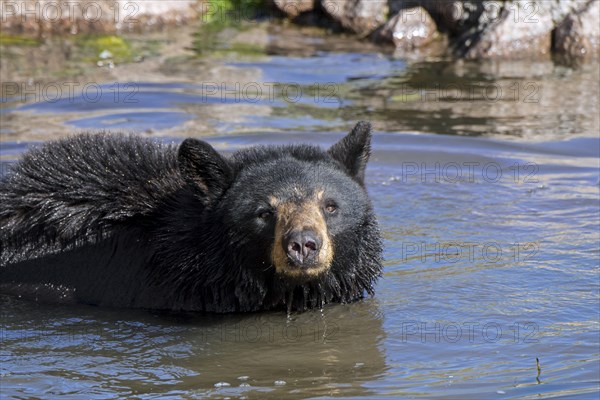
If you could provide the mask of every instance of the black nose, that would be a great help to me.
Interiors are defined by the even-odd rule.
[[[315,263],[321,244],[318,236],[315,232],[308,230],[296,231],[290,233],[284,237],[283,246],[289,258],[295,266],[308,267]]]

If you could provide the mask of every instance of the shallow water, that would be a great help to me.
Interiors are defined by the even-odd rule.
[[[535,67],[513,64],[473,66],[437,60],[415,64],[386,55],[345,50],[324,53],[322,39],[314,39],[319,46],[307,54],[281,50],[255,56],[231,55],[213,62],[230,85],[275,82],[272,98],[264,95],[251,102],[250,92],[231,91],[228,97],[215,92],[212,78],[189,79],[202,59],[190,57],[173,64],[167,60],[145,81],[136,82],[135,103],[115,102],[112,96],[91,102],[83,94],[53,102],[15,97],[3,102],[0,153],[4,171],[31,143],[82,129],[127,129],[155,136],[157,140],[176,141],[187,135],[209,135],[208,140],[224,152],[255,144],[308,142],[329,146],[358,118],[372,119],[377,130],[367,182],[385,238],[385,271],[373,299],[285,317],[282,313],[218,316],[158,314],[152,312],[38,304],[1,296],[0,379],[2,397],[29,398],[67,395],[71,398],[203,398],[207,397],[314,398],[331,396],[379,398],[596,398],[600,385],[599,258],[600,224],[597,66],[573,71],[547,64]],[[441,97],[444,82],[456,83],[461,90],[486,84],[504,88],[524,88],[529,81],[539,85],[539,102],[491,101],[484,96],[460,99]],[[302,96],[292,103],[285,85],[302,88]],[[112,95],[110,78],[100,86]],[[132,81],[119,81],[119,88]]]

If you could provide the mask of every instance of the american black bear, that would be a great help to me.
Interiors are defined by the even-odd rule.
[[[373,292],[373,285],[381,273],[381,236],[364,184],[365,168],[370,154],[371,124],[359,121],[354,130],[326,151],[311,145],[257,146],[224,157],[203,140],[187,139],[179,146],[160,144],[139,137],[107,134],[84,134],[52,142],[29,150],[0,182],[0,291],[54,301],[75,301],[98,305],[184,311],[230,312],[278,309],[303,310],[334,302],[351,302]]]

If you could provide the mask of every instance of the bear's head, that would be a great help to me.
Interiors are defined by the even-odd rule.
[[[327,150],[307,145],[259,146],[241,150],[228,157],[222,156],[207,143],[196,139],[186,139],[178,150],[178,162],[181,175],[206,207],[205,212],[211,224],[219,224],[222,238],[218,246],[223,247],[234,264],[261,274],[270,270],[285,280],[299,284],[327,279],[328,274],[333,276],[338,285],[352,278],[365,280],[362,288],[370,292],[370,285],[380,273],[381,240],[371,204],[364,186],[365,169],[370,153],[371,125],[360,121],[350,133]]]

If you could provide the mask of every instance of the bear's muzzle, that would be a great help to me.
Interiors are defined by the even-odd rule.
[[[319,198],[305,200],[301,202],[290,202],[274,204],[277,215],[277,220],[275,230],[275,239],[271,256],[273,265],[278,273],[303,280],[315,278],[329,269],[333,258],[333,248],[328,233],[327,225],[321,209]]]

